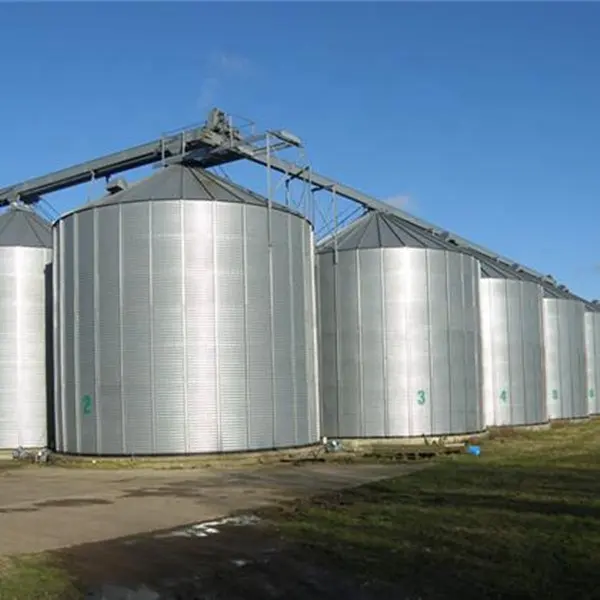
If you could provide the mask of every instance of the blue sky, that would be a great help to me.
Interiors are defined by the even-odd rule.
[[[0,3],[3,55],[0,65],[1,186],[155,138],[165,131],[203,121],[211,104],[250,118],[265,128],[286,128],[301,137],[314,170],[381,198],[408,197],[406,210],[545,273],[550,273],[581,295],[600,298],[600,3],[290,3],[128,3]],[[47,197],[60,213],[102,193],[102,186],[84,186]],[[265,174],[257,168],[239,164],[226,170],[242,183],[264,191]]]

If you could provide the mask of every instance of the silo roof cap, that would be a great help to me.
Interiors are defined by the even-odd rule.
[[[52,235],[51,224],[36,213],[34,209],[28,206],[16,204],[11,204],[7,210],[0,215],[0,247],[22,247],[45,248],[52,248]]]
[[[160,169],[157,173],[130,185],[121,191],[108,195],[84,205],[75,211],[82,210],[97,206],[135,202],[169,200],[188,200],[228,202],[264,206],[268,204],[267,199],[258,194],[194,165],[176,163]],[[281,205],[273,203],[273,208],[290,212],[294,212]]]
[[[370,211],[353,222],[334,237],[330,236],[319,245],[318,252],[332,251],[337,245],[337,251],[386,248],[414,248],[459,251],[457,247],[449,243],[441,236],[408,222],[397,216],[376,211]]]

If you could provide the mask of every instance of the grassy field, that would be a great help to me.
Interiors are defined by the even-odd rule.
[[[482,445],[482,455],[478,458],[466,455],[444,459],[435,466],[412,475],[277,509],[270,517],[286,539],[299,542],[319,560],[361,576],[364,581],[378,579],[404,583],[412,598],[430,599],[445,598],[496,598],[583,599],[600,598],[600,421],[578,425],[559,425],[548,431],[525,433],[496,431]]]
[[[555,425],[551,430],[539,432],[495,431],[481,444],[482,456],[461,455],[437,459],[433,466],[406,476],[343,492],[268,509],[263,515],[304,561],[312,561],[359,578],[360,582],[387,581],[400,584],[410,600],[467,599],[600,599],[600,420],[577,425]],[[0,562],[0,600],[69,600],[77,597],[76,589],[64,570],[54,567],[50,556]]]
[[[81,597],[81,593],[64,569],[54,565],[50,557],[39,556],[16,559],[0,559],[0,600],[77,600]]]

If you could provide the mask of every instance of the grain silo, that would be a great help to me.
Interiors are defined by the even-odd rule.
[[[600,393],[600,305],[595,301],[587,305],[584,317],[585,331],[586,357],[587,378],[586,379],[586,388],[588,403],[588,414],[593,415],[600,414],[600,403],[598,399],[598,393]]]
[[[158,455],[245,451],[300,446],[317,442],[320,436],[316,382],[316,368],[313,235],[311,225],[301,216],[237,186],[195,166],[175,164],[161,170],[151,177],[63,216],[55,224],[55,326],[57,337],[56,397],[57,447],[61,452],[94,455]]]
[[[549,420],[577,419],[587,417],[588,413],[587,393],[584,319],[585,307],[584,301],[572,294],[563,286],[557,286],[550,281],[544,280],[543,320],[544,330],[545,365],[547,410]]]
[[[46,324],[50,311],[51,298],[46,288],[49,280],[46,274],[51,260],[52,237],[50,225],[28,206],[13,203],[0,217],[0,449],[29,448],[39,448],[47,446],[47,367],[51,354],[46,338],[47,332]]]
[[[483,422],[480,395],[480,336],[478,295],[479,265],[477,260],[458,251],[426,231],[388,214],[370,212],[358,219],[344,230],[321,244],[318,249],[318,270],[320,350],[320,376],[323,434],[331,437],[350,438],[409,437],[465,434],[482,430]]]
[[[513,365],[512,379],[527,378],[527,387],[529,391],[528,410],[531,417],[521,423],[509,424],[535,424],[549,420],[582,418],[587,415],[585,344],[584,331],[584,302],[562,286],[558,286],[552,278],[538,276],[516,264],[510,264],[484,256],[476,250],[464,248],[482,262],[482,274],[494,277],[513,277],[521,280],[522,286],[513,286],[513,291],[520,287],[522,296],[520,300],[513,299],[512,315],[517,315],[516,302],[522,302],[520,319],[527,317],[529,324],[523,326],[523,340],[528,339],[529,361],[527,371],[520,371],[518,356],[511,361]],[[498,392],[498,386],[491,377],[491,364],[495,363],[493,372],[502,374],[503,370],[511,368],[504,348],[507,333],[501,333],[504,325],[495,327],[495,333],[489,332],[493,317],[489,314],[482,314],[482,330],[485,391],[484,396],[487,400],[487,405],[502,403],[503,388]],[[535,347],[537,343],[537,319],[534,307],[538,293],[532,285],[542,286],[543,384],[542,388],[546,405],[545,416],[537,401],[535,378],[539,361]],[[495,284],[486,283],[482,280],[482,306],[489,305],[489,296]],[[513,353],[518,347],[518,341],[513,337]],[[494,322],[503,321],[495,310]],[[526,286],[530,291],[526,300],[523,290]],[[490,342],[492,334],[498,342]],[[496,359],[490,354],[497,350]],[[501,302],[497,310],[503,311]],[[529,369],[536,369],[534,375]]]
[[[517,268],[474,251],[470,251],[481,263],[480,294],[484,417],[486,426],[532,426],[547,422],[544,370],[543,315],[543,290],[541,284],[523,279]]]

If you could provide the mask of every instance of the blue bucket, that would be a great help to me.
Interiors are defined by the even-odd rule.
[[[481,451],[480,446],[471,445],[467,445],[466,452],[475,456],[480,456]]]

